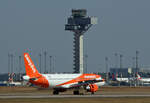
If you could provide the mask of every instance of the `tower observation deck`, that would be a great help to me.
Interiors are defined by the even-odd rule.
[[[83,57],[84,59],[83,54],[83,36],[84,34],[92,25],[97,24],[97,18],[95,17],[88,17],[87,14],[87,10],[85,9],[72,9],[72,14],[69,18],[68,16],[67,23],[65,26],[65,30],[71,31],[74,32],[74,49],[73,49],[74,51],[73,56],[74,54],[73,58],[74,56],[74,73],[83,73]]]

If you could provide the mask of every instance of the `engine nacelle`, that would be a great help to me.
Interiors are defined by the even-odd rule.
[[[98,90],[98,86],[95,84],[91,84],[87,86],[86,89],[88,92],[96,92]]]

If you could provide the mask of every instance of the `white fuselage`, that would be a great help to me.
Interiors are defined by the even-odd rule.
[[[150,82],[150,78],[143,78],[139,79],[139,81],[149,83]]]
[[[42,74],[48,81],[50,89],[51,88],[58,88],[56,87],[60,88],[58,87],[68,88],[71,86],[69,85],[78,84],[78,82],[74,82],[72,83],[68,81],[76,80],[77,79],[82,81],[83,78],[81,77],[82,78],[77,78],[79,77],[83,74]],[[101,86],[105,84],[105,81],[101,81],[101,82],[94,83],[97,84],[99,86]],[[100,78],[98,78],[96,79],[102,80],[101,76]],[[65,83],[64,85],[58,86],[58,85],[62,84]],[[88,76],[87,78],[89,78]]]
[[[131,81],[133,81],[137,78],[133,77],[128,77],[130,78],[116,78],[116,80],[120,82],[124,82],[129,83]]]
[[[117,81],[122,82],[129,82],[129,78],[116,78]]]

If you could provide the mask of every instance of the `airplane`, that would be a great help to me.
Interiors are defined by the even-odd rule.
[[[68,90],[68,89],[72,89],[74,90],[73,93],[74,95],[78,95],[80,94],[79,89],[82,88],[88,92],[92,92],[90,93],[93,94],[97,91],[99,87],[105,84],[105,80],[99,75],[93,74],[61,74],[43,74],[39,73],[30,57],[28,53],[24,53],[24,59],[26,74],[23,78],[24,81],[27,81],[37,86],[45,88],[51,88],[53,89],[53,93],[54,95],[58,95],[60,92],[64,92]]]
[[[118,74],[115,74],[117,75],[113,77],[114,80],[120,82],[124,82],[128,83],[129,82],[129,78],[119,77],[118,78]]]
[[[135,80],[137,78],[133,77],[120,77],[116,76],[116,81],[121,82],[130,83],[130,82]]]
[[[137,80],[139,80],[141,82],[146,83],[150,83],[150,78],[141,78],[141,77],[137,72]]]
[[[21,82],[13,82],[13,81],[9,83],[9,85],[14,86],[21,86],[22,85]]]
[[[118,78],[117,76],[116,80],[119,82],[124,82],[128,83],[129,82],[129,78]]]

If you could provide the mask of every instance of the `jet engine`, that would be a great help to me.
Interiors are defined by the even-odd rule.
[[[87,92],[89,92],[93,93],[97,91],[98,90],[98,86],[95,84],[91,84],[86,87]]]

